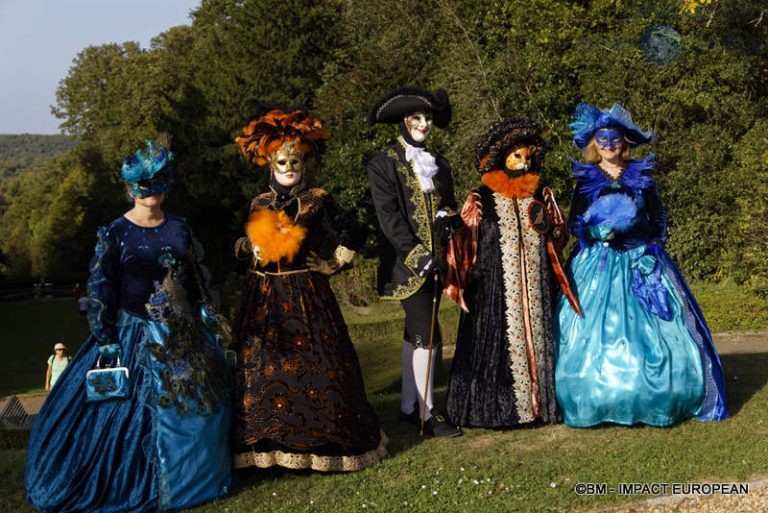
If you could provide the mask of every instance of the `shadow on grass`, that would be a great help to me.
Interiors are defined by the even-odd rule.
[[[768,353],[745,353],[741,354],[728,354],[720,356],[724,369],[726,385],[726,391],[731,416],[737,415],[750,398],[764,388],[768,380]]]

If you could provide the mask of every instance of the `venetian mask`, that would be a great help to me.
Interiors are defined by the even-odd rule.
[[[304,153],[297,149],[294,142],[287,142],[281,146],[281,148],[273,153],[270,158],[270,167],[278,184],[288,187],[293,186],[301,182],[305,168]]]
[[[170,191],[172,183],[172,178],[170,173],[165,172],[161,172],[156,174],[153,178],[130,183],[129,190],[130,196],[134,198],[144,198],[157,195],[166,194]]]
[[[410,136],[415,142],[420,143],[426,139],[433,125],[433,116],[431,112],[427,111],[416,111],[406,116],[404,121],[407,130]]]
[[[598,147],[603,148],[619,148],[623,146],[624,142],[624,138],[623,134],[620,130],[613,128],[604,128],[597,131],[595,135],[595,141]]]
[[[505,166],[506,170],[511,171],[516,175],[522,174],[530,170],[533,157],[537,150],[536,146],[530,145],[523,143],[518,143],[508,152],[505,162]]]

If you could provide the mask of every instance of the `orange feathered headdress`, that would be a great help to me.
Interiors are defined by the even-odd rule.
[[[267,165],[271,154],[275,152],[286,142],[294,142],[296,149],[307,155],[311,155],[315,160],[320,161],[324,150],[323,141],[327,140],[330,136],[329,132],[318,118],[314,117],[304,110],[298,110],[288,113],[275,109],[262,116],[250,118],[242,130],[242,135],[235,139],[246,158],[250,161],[259,166]]]

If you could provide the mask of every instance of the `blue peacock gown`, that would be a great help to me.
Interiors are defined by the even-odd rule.
[[[658,190],[651,176],[655,157],[651,155],[643,159],[630,161],[615,181],[595,164],[573,163],[576,186],[569,216],[569,228],[580,239],[569,262],[569,275],[581,305],[584,317],[577,317],[563,296],[556,308],[556,357],[555,376],[556,396],[566,424],[575,427],[591,426],[606,422],[630,425],[640,423],[665,427],[683,419],[720,420],[728,416],[722,367],[705,320],[686,282],[663,247],[667,234],[667,219]],[[605,241],[595,237],[592,227],[600,224],[613,226],[613,236]]]
[[[185,508],[223,496],[231,485],[231,457],[228,439],[231,420],[229,389],[220,340],[201,321],[196,308],[207,295],[197,260],[193,235],[183,219],[168,214],[160,226],[152,228],[139,227],[122,216],[100,231],[88,286],[92,306],[90,314],[92,336],[84,343],[53,388],[37,418],[30,437],[25,474],[27,497],[34,507],[43,512],[143,512]],[[86,403],[85,377],[98,358],[99,344],[119,343],[122,350],[122,364],[130,370],[130,393],[126,399]]]

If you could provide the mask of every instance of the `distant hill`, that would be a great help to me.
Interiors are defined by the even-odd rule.
[[[23,134],[16,135],[0,134],[0,179],[14,175],[19,171],[41,163],[52,157],[65,151],[74,146],[78,142],[74,137],[62,135],[45,135]]]

